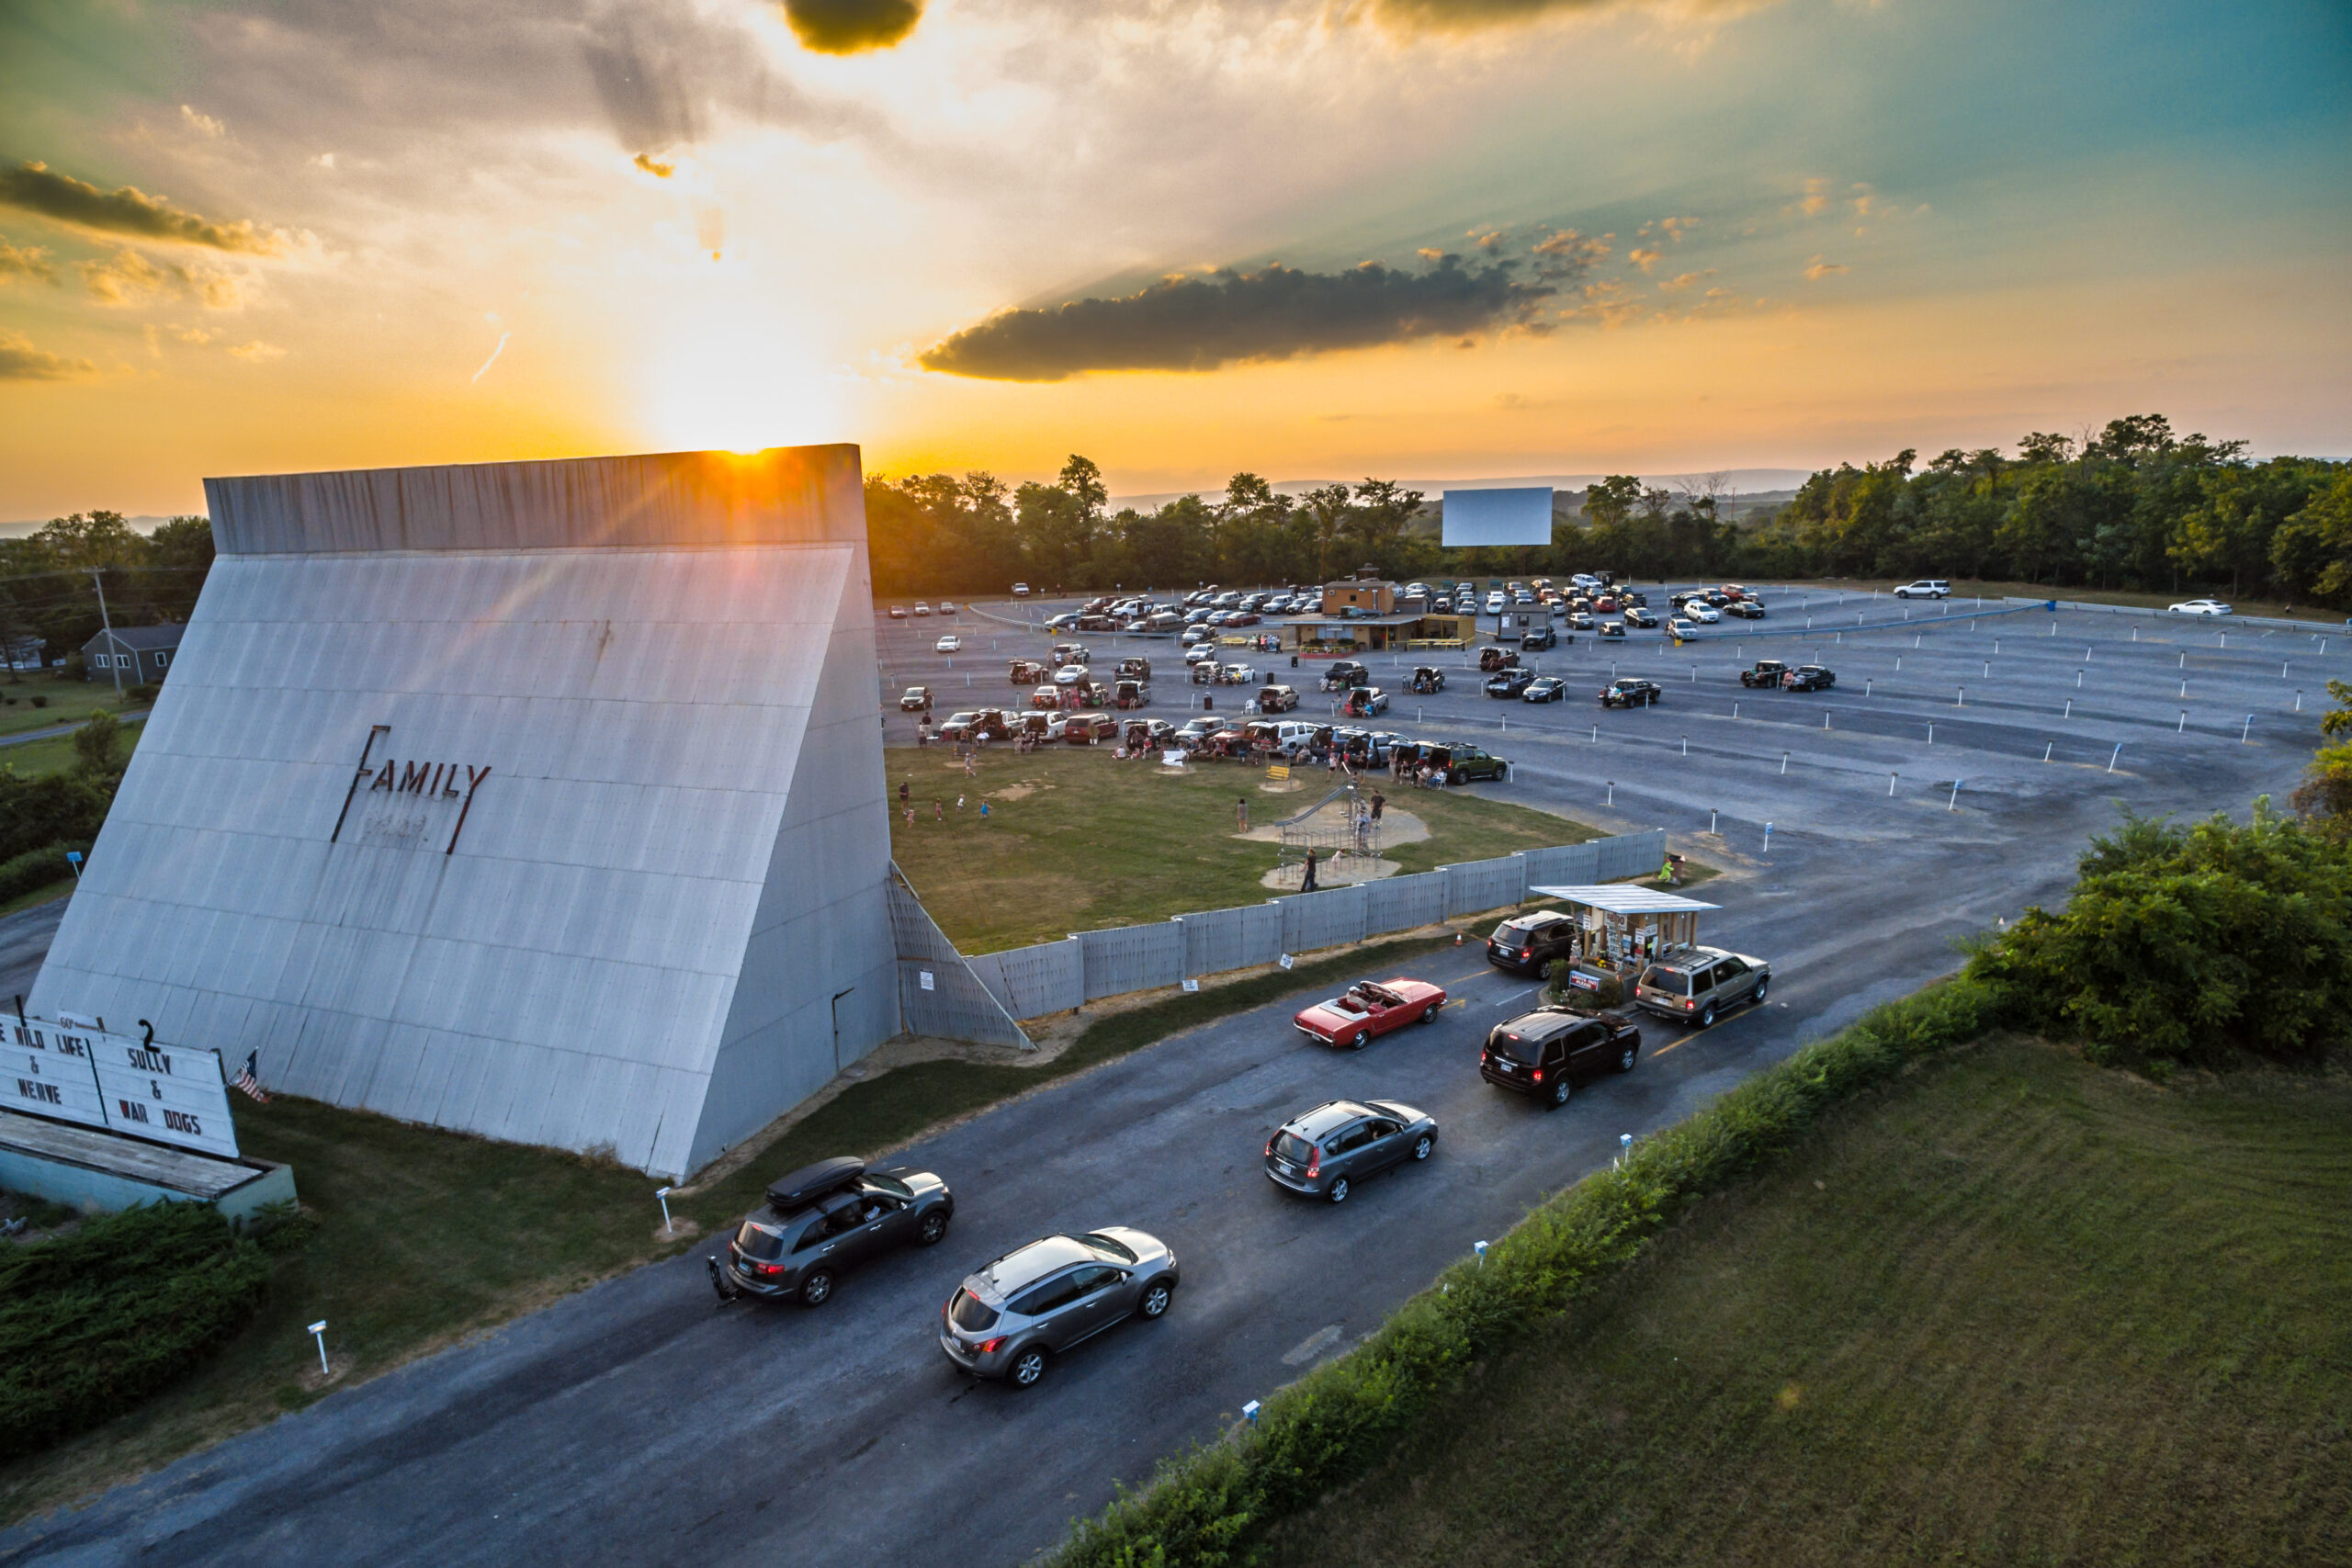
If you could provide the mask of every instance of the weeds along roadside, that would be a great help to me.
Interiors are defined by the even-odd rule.
[[[1264,1400],[1256,1425],[1164,1464],[1152,1483],[1076,1526],[1069,1540],[1044,1560],[1052,1568],[1130,1568],[1134,1563],[1221,1564],[1239,1561],[1252,1533],[1368,1470],[1453,1378],[1518,1334],[1532,1314],[1555,1314],[1629,1259],[1686,1204],[1756,1168],[1795,1143],[1822,1113],[1920,1061],[1976,1039],[2002,1022],[2004,993],[1984,982],[1961,977],[1875,1010],[1840,1034],[1808,1045],[1680,1123],[1638,1145],[1622,1165],[1595,1174],[1545,1202],[1487,1250],[1484,1263],[1458,1263],[1400,1308],[1355,1352],[1323,1365]]]

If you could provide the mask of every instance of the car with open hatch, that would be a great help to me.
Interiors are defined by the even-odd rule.
[[[1577,924],[1570,916],[1556,910],[1545,910],[1515,917],[1501,922],[1487,939],[1486,951],[1488,963],[1520,973],[1542,975],[1552,961],[1573,956]]]
[[[728,1242],[724,1257],[707,1255],[707,1271],[722,1303],[742,1298],[796,1302],[814,1308],[831,1298],[840,1273],[897,1246],[933,1246],[945,1235],[954,1213],[955,1200],[945,1181],[933,1173],[900,1168],[876,1169],[855,1157],[836,1157],[805,1167],[769,1185],[764,1207],[744,1218]]]
[[[1510,763],[1507,760],[1496,757],[1476,745],[1445,743],[1423,746],[1420,752],[1420,759],[1438,769],[1448,785],[1453,786],[1482,780],[1499,781],[1508,779]]]
[[[1385,982],[1361,982],[1337,997],[1310,1005],[1295,1015],[1294,1027],[1318,1043],[1360,1050],[1372,1039],[1408,1024],[1433,1022],[1447,1000],[1447,993],[1440,986],[1399,976]]]
[[[1604,1072],[1629,1073],[1638,1062],[1641,1041],[1640,1029],[1627,1018],[1610,1013],[1587,1013],[1568,1009],[1545,1007],[1508,1021],[1491,1030],[1481,1050],[1480,1077],[1499,1087],[1532,1096],[1549,1108],[1565,1106],[1572,1097],[1576,1082]]]
[[[1738,672],[1742,686],[1751,688],[1776,688],[1781,686],[1790,669],[1784,660],[1760,659],[1748,668]]]
[[[1634,678],[1620,678],[1612,682],[1597,694],[1603,707],[1655,706],[1662,696],[1662,689],[1657,682]]]
[[[1041,1381],[1052,1358],[1132,1316],[1156,1322],[1167,1313],[1180,1280],[1177,1258],[1165,1243],[1145,1232],[1125,1226],[1106,1226],[1091,1231],[1046,1236],[991,1259],[966,1278],[943,1306],[940,1345],[954,1365],[969,1374],[1029,1388]]]
[[[1426,1162],[1439,1135],[1436,1121],[1427,1113],[1397,1101],[1338,1100],[1324,1103],[1286,1121],[1266,1142],[1263,1167],[1268,1179],[1283,1189],[1334,1203],[1344,1202],[1354,1186],[1367,1177],[1398,1165]]]
[[[1711,1027],[1721,1011],[1744,1003],[1760,1004],[1767,998],[1771,969],[1766,961],[1716,948],[1695,946],[1660,957],[1645,968],[1634,987],[1634,1004],[1660,1016],[1696,1022],[1701,1028]]]
[[[1521,660],[1519,650],[1490,646],[1480,649],[1478,658],[1478,669],[1484,673],[1519,667]]]

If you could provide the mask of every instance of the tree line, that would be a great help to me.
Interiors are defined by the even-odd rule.
[[[151,535],[139,533],[117,512],[95,511],[54,519],[29,536],[0,540],[0,649],[18,655],[40,638],[44,663],[73,654],[101,629],[100,590],[104,592],[104,619],[119,628],[185,621],[191,613],[215,554],[210,525],[203,515],[168,519]]]
[[[2015,452],[1948,450],[1921,467],[1916,451],[1814,473],[1786,504],[1765,511],[1709,480],[1668,490],[1612,475],[1556,513],[1550,546],[1449,550],[1440,545],[1436,505],[1420,492],[1378,478],[1283,496],[1255,473],[1235,474],[1221,496],[1184,495],[1150,509],[1112,509],[1098,465],[1074,455],[1053,484],[1007,485],[986,472],[868,479],[866,497],[876,588],[885,595],[998,593],[1018,580],[1043,590],[1321,581],[1367,564],[1392,579],[1476,577],[1610,570],[1635,579],[1944,576],[2070,588],[2216,592],[2335,606],[2352,605],[2352,466],[2301,457],[2250,461],[2244,442],[2176,436],[2164,415],[2114,419],[2096,436],[2029,434]]]

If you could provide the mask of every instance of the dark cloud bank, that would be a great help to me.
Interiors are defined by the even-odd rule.
[[[1371,346],[1532,324],[1558,285],[1550,279],[1520,280],[1510,262],[1470,267],[1450,254],[1418,274],[1370,262],[1336,275],[1297,271],[1274,264],[1247,274],[1225,268],[1196,276],[1171,276],[1123,299],[1084,299],[1050,310],[1008,310],[946,339],[920,356],[924,368],[962,376],[1019,381],[1050,381],[1093,370],[1208,370],[1237,362],[1287,359],[1304,354]]]
[[[922,13],[922,0],[784,0],[783,8],[788,24],[804,47],[819,52],[847,53],[896,45],[912,31]]]
[[[51,170],[43,163],[35,161],[0,171],[0,203],[88,229],[256,254],[273,254],[281,247],[277,237],[257,231],[250,221],[218,224],[127,186],[109,191]]]

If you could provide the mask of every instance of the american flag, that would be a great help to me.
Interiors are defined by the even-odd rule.
[[[234,1079],[234,1087],[259,1103],[269,1104],[269,1097],[263,1089],[256,1077],[257,1054],[257,1050],[249,1053],[247,1060]]]

